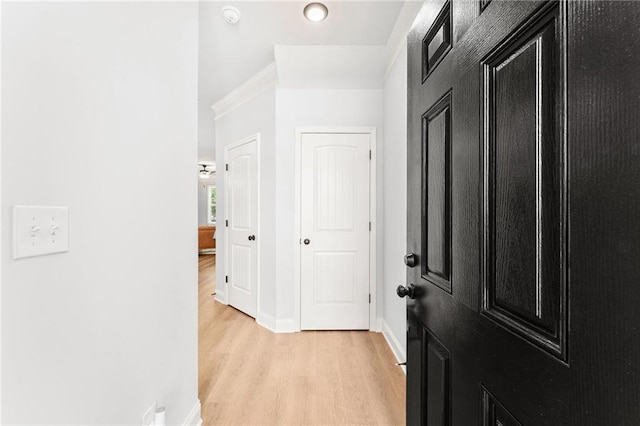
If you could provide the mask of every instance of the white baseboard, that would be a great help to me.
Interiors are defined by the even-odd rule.
[[[262,312],[258,312],[257,318],[256,319],[256,323],[261,326],[275,333],[277,332],[276,321],[276,320],[273,316],[266,314]]]
[[[201,404],[198,399],[196,403],[188,415],[183,423],[183,426],[202,426],[203,422],[201,415]]]
[[[223,292],[218,289],[216,289],[216,293],[215,294],[214,299],[220,303],[227,305],[227,304],[224,292]]]
[[[270,315],[260,312],[256,320],[257,324],[275,333],[291,333],[300,331],[299,327],[296,321],[292,318],[281,319],[277,319]]]
[[[294,318],[276,319],[269,315],[261,313],[258,316],[257,323],[275,333],[293,333],[301,331],[299,323]],[[384,321],[383,318],[377,318],[376,322],[370,331],[379,332],[383,332],[383,325]]]
[[[300,331],[299,325],[295,319],[291,318],[285,319],[278,319],[276,322],[276,327],[277,333],[292,333]]]
[[[398,363],[402,363],[406,361],[406,348],[402,347],[396,336],[394,334],[387,323],[383,319],[382,324],[382,331],[383,335],[394,355],[398,361]],[[406,366],[402,366],[403,371],[406,375]]]

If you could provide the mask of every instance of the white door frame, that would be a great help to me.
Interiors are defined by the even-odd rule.
[[[297,127],[295,142],[295,197],[294,201],[295,207],[294,214],[295,218],[294,265],[294,317],[297,324],[296,330],[301,331],[301,209],[301,146],[303,134],[369,134],[371,155],[369,181],[370,194],[369,209],[369,215],[371,226],[369,245],[369,290],[371,297],[369,308],[369,330],[377,332],[377,309],[377,298],[376,249],[377,243],[376,222],[376,161],[377,157],[376,152],[376,127]]]
[[[260,176],[261,164],[260,153],[261,149],[260,138],[260,133],[256,133],[235,142],[227,144],[224,148],[224,201],[224,233],[224,244],[225,250],[223,271],[226,278],[229,274],[230,244],[229,233],[229,229],[225,222],[228,220],[227,211],[229,204],[229,175],[226,170],[230,150],[255,140],[256,144],[256,161],[257,195],[256,199],[257,205],[256,232],[258,236],[258,243],[256,246],[257,267],[256,282],[256,296],[257,300],[256,311],[256,320],[260,312],[260,292],[261,248],[262,240],[260,231],[261,219],[260,197],[261,193]],[[228,286],[228,282],[223,282],[224,292],[223,297],[216,299],[224,304],[228,306],[229,297]],[[216,222],[220,225],[220,220]],[[219,226],[215,229],[218,230]]]

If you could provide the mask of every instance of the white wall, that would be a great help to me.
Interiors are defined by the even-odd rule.
[[[215,40],[216,34],[215,25],[220,23],[221,18],[219,2],[201,1],[199,5],[199,38],[198,71],[199,75],[198,92],[198,161],[214,162],[216,157],[215,146],[215,117],[210,105],[217,100],[210,97],[210,93],[217,84],[215,62]]]
[[[403,261],[406,249],[407,185],[407,49],[405,42],[385,80],[384,89],[384,138],[385,142],[383,150],[384,162],[384,245],[383,250],[384,280],[383,291],[385,332],[391,333],[396,342],[396,355],[403,359],[406,355],[406,301],[396,296],[395,290],[398,285],[406,285],[406,268]]]
[[[276,95],[276,201],[277,205],[276,220],[276,280],[278,284],[277,301],[277,320],[289,323],[297,323],[298,319],[294,317],[294,270],[293,263],[296,238],[294,226],[295,172],[295,131],[297,127],[319,127],[323,126],[344,127],[377,127],[377,152],[382,152],[384,143],[383,139],[382,90],[338,90],[324,89],[312,90],[278,89]],[[382,156],[378,154],[378,183],[377,188],[378,206],[377,210],[378,258],[378,295],[382,294],[382,270],[383,266],[382,213],[383,190],[382,185]],[[379,296],[377,301],[378,317],[383,310],[382,300]]]
[[[276,197],[275,124],[275,87],[271,87],[216,120],[216,145],[217,169],[221,171],[217,179],[217,200],[220,229],[225,218],[225,183],[222,172],[224,168],[224,154],[225,146],[257,133],[260,134],[260,170],[259,182],[261,194],[260,199],[260,231],[256,235],[260,251],[260,294],[258,320],[267,323],[275,322],[276,308],[276,275],[275,268],[276,256],[275,252],[276,232],[275,225],[276,205],[274,201]],[[226,261],[225,239],[224,232],[217,232],[217,263],[220,267],[216,271],[218,283],[225,283],[223,266]]]
[[[167,424],[181,424],[197,402],[197,266],[195,165],[197,161],[197,93],[198,3],[60,3],[2,2],[2,230],[2,410],[2,424],[140,424],[142,414],[155,400],[167,407]],[[70,249],[69,253],[14,261],[10,256],[11,205],[68,205],[70,221]]]

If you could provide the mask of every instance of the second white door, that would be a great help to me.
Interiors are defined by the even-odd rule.
[[[229,294],[228,301],[230,305],[255,318],[257,311],[258,259],[257,229],[258,225],[258,156],[257,151],[258,137],[256,136],[230,146],[226,151],[226,161],[228,228],[228,290]]]
[[[369,261],[370,232],[369,228],[370,172],[370,134],[303,133],[301,139],[301,329],[369,329]]]

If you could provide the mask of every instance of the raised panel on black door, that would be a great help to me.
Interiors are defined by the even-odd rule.
[[[451,356],[450,352],[426,327],[423,331],[423,370],[427,381],[423,385],[423,406],[427,409],[423,411],[423,424],[430,426],[449,426],[451,417],[451,406],[450,402],[451,394],[450,381],[451,371]]]
[[[483,386],[482,386],[482,426],[521,426],[521,423]]]
[[[423,81],[425,81],[429,74],[433,72],[437,66],[451,49],[452,41],[451,7],[448,1],[442,8],[437,18],[425,36],[422,43],[422,54],[423,66],[422,73]]]
[[[566,242],[564,106],[563,102],[564,80],[564,58],[562,21],[557,4],[551,4],[496,47],[483,61],[484,88],[485,152],[485,195],[484,199],[485,221],[485,275],[483,285],[483,313],[520,336],[564,359],[566,355]]]
[[[423,251],[422,274],[424,278],[450,293],[452,292],[451,279],[451,236],[450,191],[451,107],[451,94],[448,93],[426,112],[423,117],[423,181],[422,185],[423,197],[423,233],[422,237]]]

